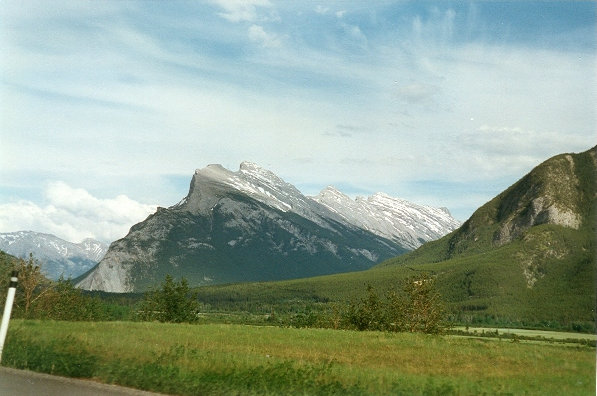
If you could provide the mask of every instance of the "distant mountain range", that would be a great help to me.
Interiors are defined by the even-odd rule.
[[[410,250],[416,249],[424,243],[442,237],[449,230],[453,230],[461,224],[451,216],[448,208],[436,208],[417,204],[401,199],[392,197],[383,193],[377,193],[367,198],[358,197],[353,200],[330,185],[312,199],[339,215],[348,222],[375,234],[389,239]]]
[[[79,279],[78,286],[85,289],[123,292],[144,290],[160,282],[166,274],[188,279],[191,285],[198,285],[297,278],[367,269],[385,259],[399,255],[456,229],[461,224],[452,217],[447,209],[419,205],[379,193],[370,197],[353,200],[332,187],[325,188],[317,197],[308,197],[273,173],[250,162],[243,162],[237,172],[232,172],[219,165],[210,165],[195,172],[188,195],[178,204],[169,208],[160,208],[144,221],[132,227],[128,235],[112,244],[103,260],[93,269]]]
[[[62,275],[66,278],[76,278],[93,267],[102,259],[108,248],[106,244],[93,239],[86,239],[80,243],[74,243],[66,241],[53,235],[29,231],[19,231],[7,233],[0,233],[0,250],[19,258],[28,259],[31,253],[41,265],[42,271],[48,278],[56,280]]]

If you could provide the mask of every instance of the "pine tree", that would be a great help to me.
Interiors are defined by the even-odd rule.
[[[157,320],[161,322],[167,322],[180,323],[185,322],[192,323],[197,321],[199,306],[196,293],[191,293],[186,279],[182,278],[180,282],[175,282],[171,276],[167,275],[160,288],[146,293],[143,301],[141,305],[140,316],[141,320]]]

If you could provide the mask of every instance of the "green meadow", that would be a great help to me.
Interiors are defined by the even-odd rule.
[[[511,394],[550,395],[589,395],[595,392],[595,347],[579,344],[514,341],[445,335],[441,336],[407,333],[362,332],[330,329],[308,329],[222,324],[164,324],[149,322],[83,322],[16,320],[11,323],[2,365],[129,386],[145,390],[184,395],[448,395]]]

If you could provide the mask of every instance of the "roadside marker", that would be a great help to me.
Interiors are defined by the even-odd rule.
[[[12,271],[8,292],[5,304],[4,311],[0,328],[0,364],[2,359],[2,353],[6,337],[11,313],[18,279],[18,271]]]

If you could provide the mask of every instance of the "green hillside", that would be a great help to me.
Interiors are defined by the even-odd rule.
[[[538,166],[516,183],[477,210],[460,228],[444,238],[426,245],[412,254],[390,262],[396,264],[403,262],[415,263],[444,261],[456,257],[466,256],[485,252],[495,249],[512,241],[523,238],[524,232],[531,227],[542,224],[560,224],[577,230],[584,234],[595,230],[595,185],[596,181],[595,158],[597,147],[580,154],[564,154],[551,158]],[[591,238],[587,233],[583,238]]]
[[[544,162],[512,186],[476,211],[460,229],[437,241],[425,245],[413,253],[384,262],[379,266],[396,268],[407,267],[429,270],[438,275],[438,283],[444,296],[461,319],[485,317],[519,322],[548,323],[595,322],[595,275],[596,195],[595,182],[597,178],[595,159],[596,147],[584,153],[559,155]]]
[[[595,328],[595,275],[596,195],[595,183],[597,176],[595,161],[597,147],[583,153],[559,155],[544,162],[505,191],[477,210],[461,228],[439,240],[425,244],[414,252],[389,260],[367,271],[280,282],[243,284],[200,288],[200,298],[214,307],[254,310],[282,307],[295,310],[325,307],[334,302],[345,302],[364,295],[366,283],[381,291],[398,284],[403,279],[416,273],[426,272],[432,274],[454,320],[459,322],[576,329],[588,331]]]

